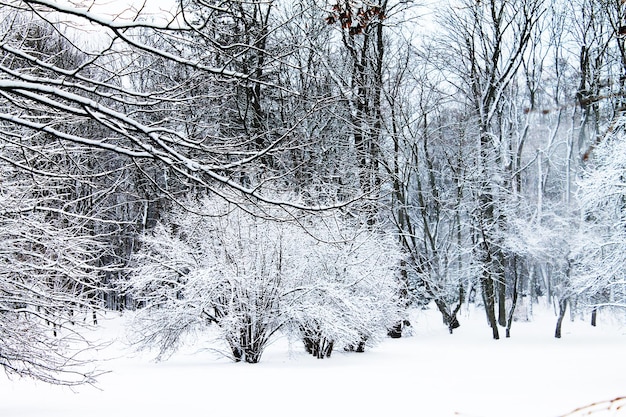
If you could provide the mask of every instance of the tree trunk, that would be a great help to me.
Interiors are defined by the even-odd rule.
[[[459,303],[453,312],[449,311],[448,307],[445,301],[440,298],[435,298],[434,302],[438,308],[442,315],[443,320],[444,324],[448,327],[449,333],[452,334],[454,329],[461,327],[456,315],[462,303],[461,299]]]
[[[561,338],[561,328],[562,324],[565,314],[567,306],[567,298],[566,298],[559,300],[559,315],[557,321],[555,333],[555,338]]]
[[[301,328],[302,334],[302,338],[306,352],[319,359],[330,358],[334,345],[334,341],[324,337],[319,329],[312,330],[310,329]]]
[[[597,321],[597,307],[595,307],[592,309],[591,318],[591,326],[596,327]]]
[[[495,314],[495,298],[493,280],[489,272],[486,270],[481,278],[482,291],[484,304],[488,322],[492,330],[493,338],[497,340],[499,339],[499,334],[498,327]]]
[[[505,337],[510,339],[510,332],[512,325],[513,319],[518,297],[518,284],[519,280],[517,266],[517,259],[516,255],[513,255],[511,263],[512,263],[512,268],[511,268],[513,276],[513,285],[512,290],[513,290],[511,307],[508,314],[507,324],[506,329],[506,333]]]
[[[504,281],[504,276],[497,281],[497,286],[498,292],[497,290],[498,300],[498,321],[499,325],[504,327],[507,326],[506,301],[506,285]]]

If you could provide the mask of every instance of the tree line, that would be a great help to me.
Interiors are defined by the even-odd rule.
[[[465,302],[483,305],[492,338],[510,337],[515,319],[532,319],[532,308],[540,298],[548,300],[557,312],[556,338],[569,305],[571,316],[589,314],[594,325],[598,311],[624,307],[624,83],[626,79],[623,9],[620,1],[598,0],[453,1],[427,7],[405,1],[248,1],[180,0],[149,13],[150,3],[136,4],[116,15],[96,5],[44,0],[0,1],[0,174],[0,232],[4,246],[0,252],[0,362],[8,372],[66,384],[92,381],[82,361],[65,349],[81,340],[77,325],[95,323],[99,309],[137,310],[137,344],[172,353],[187,332],[215,325],[232,358],[256,363],[274,332],[287,331],[317,357],[329,356],[335,346],[360,351],[386,334],[400,337],[407,309],[433,302],[450,332],[462,325],[457,315]]]

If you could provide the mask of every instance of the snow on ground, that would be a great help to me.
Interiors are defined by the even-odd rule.
[[[48,386],[28,380],[10,380],[0,374],[0,417],[196,416],[222,415],[235,416],[266,415],[278,416],[378,416],[553,417],[567,415],[576,408],[626,395],[626,328],[614,323],[603,324],[601,314],[598,328],[592,328],[586,321],[564,322],[563,339],[553,339],[555,316],[549,312],[536,315],[532,323],[514,323],[511,339],[492,340],[482,311],[464,312],[461,317],[462,327],[450,336],[436,311],[429,310],[416,313],[412,337],[386,340],[363,354],[336,352],[331,359],[318,360],[305,354],[301,346],[281,339],[268,348],[259,364],[236,364],[203,349],[200,342],[173,356],[170,360],[156,363],[146,354],[135,354],[118,342],[103,352],[112,359],[102,365],[112,371],[101,377],[97,389],[92,387],[69,388]],[[110,312],[104,330],[109,335],[122,334],[123,319]],[[626,416],[626,410],[606,411],[607,405],[599,404],[592,416]],[[614,408],[626,407],[626,401],[614,403]],[[585,409],[574,415],[588,415]]]

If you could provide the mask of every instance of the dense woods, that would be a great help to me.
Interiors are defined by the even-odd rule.
[[[0,237],[0,363],[8,372],[64,384],[89,382],[93,376],[71,350],[91,345],[80,336],[80,326],[97,324],[98,310],[134,311],[138,346],[158,348],[163,356],[175,350],[184,334],[214,327],[234,361],[258,362],[267,343],[276,332],[286,332],[319,358],[330,356],[334,348],[361,351],[384,336],[400,337],[409,309],[435,304],[451,334],[462,324],[457,315],[465,302],[484,306],[487,338],[514,337],[514,320],[532,320],[532,306],[541,299],[555,307],[555,336],[560,338],[565,314],[595,322],[599,311],[611,313],[625,307],[626,168],[624,7],[619,0],[458,0],[426,6],[409,1],[375,0],[230,1],[194,0],[130,4],[114,12],[89,1],[0,0]]]

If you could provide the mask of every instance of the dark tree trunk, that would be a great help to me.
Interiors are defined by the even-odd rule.
[[[388,330],[388,336],[391,338],[401,338],[402,335],[403,323],[402,321],[399,321],[392,327]]]
[[[367,341],[368,338],[365,336],[361,336],[361,340],[355,345],[349,345],[344,348],[345,351],[353,352],[362,353],[365,351],[365,345]]]
[[[405,327],[410,327],[411,325],[410,321],[407,319],[403,319],[405,320],[399,321],[398,321],[394,326],[389,329],[388,330],[388,336],[392,338],[400,338]]]
[[[504,327],[507,326],[506,298],[506,288],[504,276],[497,280],[498,311],[498,321],[499,325]]]
[[[362,353],[365,351],[365,340],[361,340],[358,344],[355,352]]]
[[[512,291],[513,289],[511,307],[508,314],[506,332],[506,338],[510,338],[510,332],[512,325],[513,319],[518,297],[518,287],[519,279],[517,267],[517,259],[516,255],[512,255],[511,264],[511,272],[513,276],[513,282]]]
[[[555,333],[555,338],[561,338],[562,333],[561,330],[562,324],[565,314],[567,306],[567,298],[565,298],[559,301],[559,315],[557,321]]]
[[[459,286],[459,298],[458,303],[454,310],[452,311],[450,320],[448,324],[450,334],[452,334],[454,329],[460,327],[460,323],[458,320],[457,316],[460,309],[465,300],[465,289],[462,283]]]
[[[231,350],[233,355],[233,359],[235,362],[239,362],[241,361],[243,357],[243,353],[241,349],[239,347],[232,345],[231,346]]]
[[[492,334],[494,339],[499,339],[499,332],[495,314],[495,299],[493,279],[492,278],[488,271],[484,271],[481,279],[483,299],[488,322],[492,330]]]
[[[454,310],[454,312],[450,312],[447,305],[443,299],[437,297],[434,301],[439,310],[442,315],[443,320],[444,324],[448,327],[450,333],[452,334],[454,329],[460,327],[460,323],[456,317],[457,309]]]
[[[334,341],[323,336],[319,330],[315,330],[315,331],[302,328],[302,337],[305,349],[308,353],[319,359],[330,358],[334,345]]]
[[[597,321],[597,307],[595,307],[592,309],[591,318],[591,326],[596,327]]]

